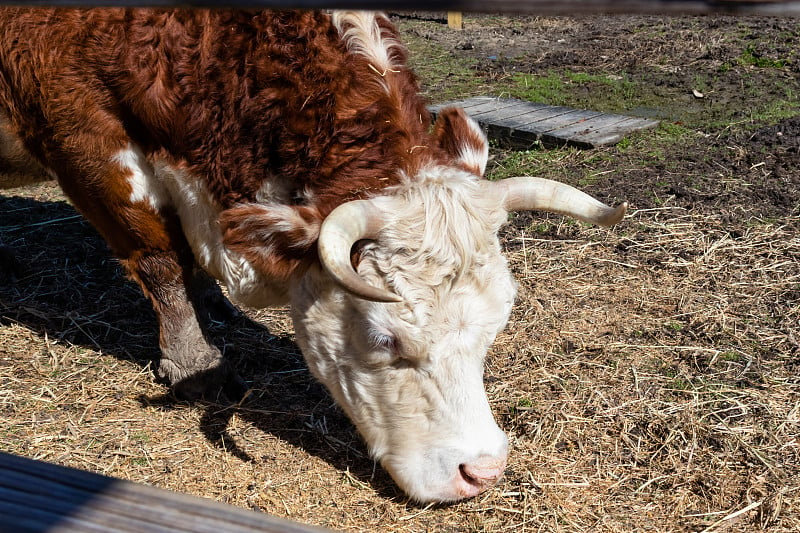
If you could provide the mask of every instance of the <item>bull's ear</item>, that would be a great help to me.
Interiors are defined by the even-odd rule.
[[[241,204],[220,213],[219,221],[222,231],[224,245],[250,262],[260,273],[277,281],[286,281],[297,267],[314,258],[322,218],[315,208],[303,206],[292,206],[276,204]]]
[[[456,162],[469,171],[483,178],[488,158],[488,142],[485,134],[476,121],[469,117],[463,109],[456,107],[449,107],[439,111],[434,127],[434,135],[440,147],[454,158]]]

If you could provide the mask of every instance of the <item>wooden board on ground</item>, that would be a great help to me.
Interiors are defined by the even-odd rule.
[[[582,110],[561,106],[552,106],[508,98],[475,97],[464,100],[448,102],[429,107],[434,114],[448,106],[460,106],[480,124],[491,138],[517,148],[529,148],[538,143],[548,146],[572,145],[583,148],[588,148],[616,144],[629,132],[656,127],[659,121],[644,118]]]
[[[448,24],[449,28],[456,30],[462,30],[464,26],[463,25],[463,20],[462,13],[458,12],[450,11],[448,14]]]
[[[30,532],[69,533],[85,532],[176,533],[186,532],[229,533],[259,532],[266,533],[323,533],[327,530],[304,525],[206,499],[187,495],[20,457],[0,452],[0,532],[26,533]]]

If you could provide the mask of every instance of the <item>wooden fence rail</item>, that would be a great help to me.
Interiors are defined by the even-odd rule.
[[[327,530],[301,524],[205,499],[107,477],[91,473],[23,458],[0,452],[0,533],[256,533],[332,533]]]
[[[218,7],[222,4],[228,6],[274,8],[345,8],[391,10],[417,10],[463,12],[492,12],[548,14],[613,13],[675,14],[684,13],[719,13],[800,16],[800,1],[794,0],[578,0],[360,0],[237,0],[222,3],[217,0],[0,0],[0,4],[11,5],[86,6],[151,6]]]

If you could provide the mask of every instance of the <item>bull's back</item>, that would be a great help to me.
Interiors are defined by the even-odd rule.
[[[59,89],[75,91],[71,82],[84,81],[102,65],[109,63],[114,50],[119,48],[124,11],[117,9],[101,10],[1,8],[0,13],[0,68],[2,72],[0,83],[5,91],[13,90],[13,102],[22,102],[28,99],[42,101],[55,99],[62,94]],[[4,95],[4,100],[9,101],[8,95]]]
[[[122,10],[108,10],[101,19],[89,11],[72,10],[0,8],[0,118],[3,122],[2,141],[4,145],[0,153],[5,164],[16,164],[25,158],[19,157],[20,147],[32,153],[36,159],[46,164],[58,144],[70,144],[64,141],[77,131],[91,131],[91,123],[108,100],[107,92],[97,78],[95,65],[106,62],[114,35],[110,30],[121,18]],[[102,43],[94,42],[99,35],[106,35]]]
[[[57,139],[80,134],[72,145],[90,144],[92,138],[102,138],[112,124],[123,124],[127,135],[147,153],[163,149],[175,159],[196,167],[196,174],[215,180],[237,175],[237,199],[250,197],[265,173],[287,176],[298,174],[297,169],[282,168],[317,150],[298,148],[331,131],[336,96],[344,94],[353,77],[348,75],[346,52],[327,14],[311,12],[252,12],[232,10],[64,9],[32,9],[0,8],[0,111],[8,118],[9,128],[39,160],[59,164]]]

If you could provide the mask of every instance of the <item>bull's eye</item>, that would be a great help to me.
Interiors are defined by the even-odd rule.
[[[397,343],[396,338],[390,335],[378,334],[372,334],[370,338],[371,343],[375,348],[390,351],[395,351],[397,347]]]

